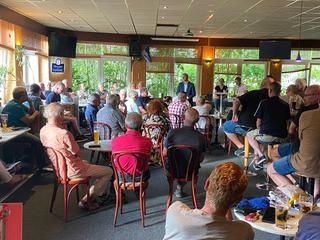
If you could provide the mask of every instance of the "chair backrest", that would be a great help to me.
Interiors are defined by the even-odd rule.
[[[47,146],[46,151],[49,158],[52,163],[55,175],[58,181],[64,184],[67,183],[68,179],[68,177],[66,159],[63,153],[57,150]]]
[[[111,140],[112,134],[112,128],[107,123],[99,122],[95,122],[94,125],[96,127],[98,127],[99,131],[100,140]]]
[[[160,147],[160,144],[162,140],[165,133],[165,129],[164,125],[158,124],[144,124],[143,126],[143,130],[144,136],[145,136],[152,139],[152,144],[153,142],[154,147]]]
[[[204,115],[200,115],[199,118],[198,122],[195,125],[196,130],[197,130],[202,133],[207,133],[212,130],[211,117],[209,116]]]
[[[200,164],[200,158],[199,151],[193,147],[189,145],[173,145],[168,148],[167,153],[167,158],[163,164],[163,165],[171,178],[176,179],[182,181],[190,181],[193,175],[197,174]]]
[[[181,128],[183,125],[183,117],[179,115],[175,114],[169,113],[170,122],[171,126],[172,129],[177,128]]]
[[[139,181],[141,185],[143,181],[143,176],[144,172],[138,173],[137,170],[138,161],[141,161],[141,159],[147,159],[149,158],[148,154],[136,151],[117,151],[119,152],[114,152],[112,153],[111,162],[114,170],[115,176],[115,180],[118,186],[119,186],[121,182],[126,190],[127,186],[126,182],[132,183],[131,187],[132,186],[135,186],[136,181],[136,177],[140,177]],[[120,162],[120,158],[126,156],[132,156],[135,161],[135,163],[133,167],[133,171],[131,174],[124,171],[123,167]],[[126,175],[130,177],[131,181],[127,181]]]

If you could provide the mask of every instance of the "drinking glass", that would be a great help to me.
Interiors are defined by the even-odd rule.
[[[94,129],[94,143],[97,144],[99,143],[100,136],[99,135],[99,127],[95,126]]]
[[[7,128],[8,114],[0,114],[1,124],[2,124],[2,128],[6,129]]]
[[[287,228],[287,220],[289,207],[288,206],[283,204],[280,204],[275,206],[275,222],[276,226],[280,228],[285,229]]]
[[[303,194],[299,196],[299,205],[301,213],[303,213],[304,214],[310,212],[308,211],[312,211],[313,205],[313,196],[309,194]]]

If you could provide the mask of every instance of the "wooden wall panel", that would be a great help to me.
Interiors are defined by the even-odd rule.
[[[143,60],[133,60],[131,64],[131,86],[132,84],[136,86],[140,82],[142,82],[145,87],[146,83],[146,62]]]

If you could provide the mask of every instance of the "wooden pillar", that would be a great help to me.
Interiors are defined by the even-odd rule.
[[[200,78],[200,84],[199,91],[198,95],[211,95],[212,97],[213,81],[213,66],[214,52],[214,48],[209,46],[204,46],[202,50],[202,56]]]
[[[131,63],[131,83],[129,87],[130,87],[130,89],[133,84],[136,89],[138,84],[140,82],[142,82],[143,86],[146,86],[146,61],[142,60],[133,60]]]
[[[270,63],[269,74],[272,75],[275,80],[275,81],[280,82],[281,82],[281,76],[282,62],[279,60],[275,60],[277,61],[270,61]]]
[[[70,87],[72,84],[72,67],[71,60],[70,58],[56,57],[50,57],[49,60],[49,80],[52,82],[62,81],[63,79],[67,79]],[[54,62],[55,64],[57,59],[61,59],[61,64],[64,64],[64,71],[60,73],[54,72],[52,72],[52,65]]]

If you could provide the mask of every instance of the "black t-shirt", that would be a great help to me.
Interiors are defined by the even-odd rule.
[[[178,128],[170,130],[165,140],[164,145],[167,148],[174,145],[189,145],[193,147],[198,150],[199,155],[200,154],[206,151],[206,141],[204,136],[193,128],[191,127],[181,127],[183,128]],[[185,173],[186,171],[187,164],[184,164],[184,162],[179,162],[179,172],[181,173]],[[179,157],[181,154],[181,157],[177,158],[177,160],[181,159],[185,159],[185,153],[183,152],[179,152]],[[170,169],[171,163],[170,165],[167,161],[166,164],[166,168],[169,172],[172,170],[175,172],[177,172],[172,169]],[[199,169],[200,165],[200,163],[198,167]]]
[[[220,85],[218,85],[215,87],[215,91],[217,92],[221,92],[222,94],[223,91],[228,92],[228,87],[227,86],[223,86],[223,88],[220,87]]]
[[[299,120],[302,113],[306,111],[313,110],[319,108],[319,105],[318,104],[314,104],[312,105],[304,106],[300,109],[299,110],[295,117],[294,116],[293,123],[298,127],[299,125]]]
[[[253,128],[254,130],[256,127],[256,119],[254,115],[260,102],[263,100],[268,98],[268,89],[259,89],[261,90],[256,90],[250,91],[239,97],[238,98],[242,106],[242,108],[238,116],[238,124]]]
[[[283,138],[287,138],[287,122],[290,117],[290,109],[288,104],[277,96],[275,96],[268,99],[262,100],[255,114],[256,117],[262,120],[260,128],[260,133],[270,135],[276,137]]]

